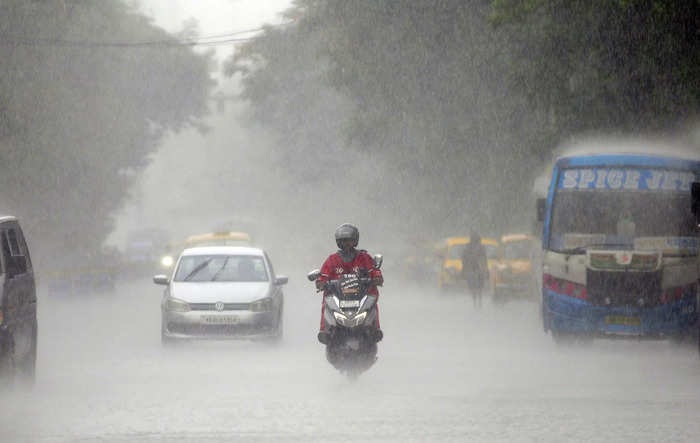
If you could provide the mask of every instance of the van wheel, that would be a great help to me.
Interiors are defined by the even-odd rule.
[[[22,381],[24,384],[30,387],[34,385],[35,381],[35,376],[37,352],[37,327],[35,324],[32,329],[32,342],[30,351],[27,356],[17,363],[17,367],[21,375]]]
[[[172,347],[175,343],[175,339],[172,338],[167,336],[162,332],[161,333],[161,343],[163,347]]]
[[[0,388],[11,387],[14,383],[16,371],[16,364],[14,352],[14,343],[11,337],[0,338],[0,364]]]

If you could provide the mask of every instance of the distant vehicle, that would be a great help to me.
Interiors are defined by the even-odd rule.
[[[466,287],[461,278],[462,263],[461,258],[463,252],[466,245],[470,243],[470,237],[449,237],[442,241],[438,247],[438,254],[441,260],[438,282],[439,289],[444,290],[463,286]],[[484,246],[486,250],[487,259],[490,278],[490,286],[493,290],[493,271],[498,262],[499,254],[499,243],[495,238],[482,237],[481,242]]]
[[[199,338],[210,339],[233,338],[256,338],[281,339],[283,334],[283,294],[282,287],[289,279],[284,276],[276,276],[267,254],[261,249],[249,247],[221,246],[187,248],[178,259],[171,278],[165,275],[154,276],[154,283],[166,286],[161,305],[162,318],[161,327],[162,342],[166,344],[178,339]]]
[[[157,268],[163,252],[169,243],[169,235],[164,229],[158,228],[146,228],[133,231],[128,234],[123,256],[124,263],[123,264],[127,271],[140,272],[151,272]]]
[[[528,298],[532,299],[535,295],[536,282],[533,272],[533,254],[535,246],[533,237],[527,234],[509,234],[501,237],[501,252],[498,264],[494,267],[493,274],[494,285],[493,290],[494,302],[501,302],[513,297]]]
[[[0,378],[11,380],[17,372],[30,383],[34,381],[37,350],[37,301],[33,269],[28,247],[18,220],[12,216],[0,216]]]
[[[433,252],[433,245],[429,242],[416,238],[406,240],[402,247],[394,255],[401,258],[396,265],[403,278],[407,281],[422,283],[431,281],[434,277],[436,273],[436,269],[440,264]]]
[[[184,249],[200,246],[251,246],[251,237],[248,233],[231,231],[222,231],[192,235],[186,238],[183,242],[177,243],[169,243],[160,259],[160,263],[161,269],[168,270],[173,266],[175,259]]]
[[[700,160],[658,155],[620,153],[563,156],[557,160],[552,171],[547,199],[537,200],[538,217],[543,223],[542,262],[542,313],[544,330],[551,332],[555,339],[588,339],[601,336],[632,336],[656,338],[682,337],[694,329],[697,322],[698,241],[695,221],[690,210],[690,185],[700,179]]]

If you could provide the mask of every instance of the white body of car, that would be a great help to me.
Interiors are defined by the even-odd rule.
[[[210,339],[241,338],[281,338],[283,331],[283,296],[282,285],[287,284],[287,277],[276,276],[267,254],[259,248],[232,246],[208,246],[187,249],[182,252],[170,277],[159,275],[154,277],[154,283],[166,285],[161,305],[162,319],[161,334],[164,343],[177,339],[197,338]]]

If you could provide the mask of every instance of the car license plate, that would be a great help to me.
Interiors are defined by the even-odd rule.
[[[229,315],[221,316],[215,316],[207,315],[202,317],[203,322],[207,324],[237,324],[240,319],[236,316]]]
[[[358,300],[340,300],[339,308],[346,308],[359,307],[360,305],[360,301]]]
[[[611,325],[634,326],[641,326],[641,321],[640,317],[622,316],[606,316],[605,319],[606,324]]]

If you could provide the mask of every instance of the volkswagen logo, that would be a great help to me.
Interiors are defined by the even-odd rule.
[[[224,309],[224,303],[219,301],[215,303],[215,309],[218,311],[223,311]]]

